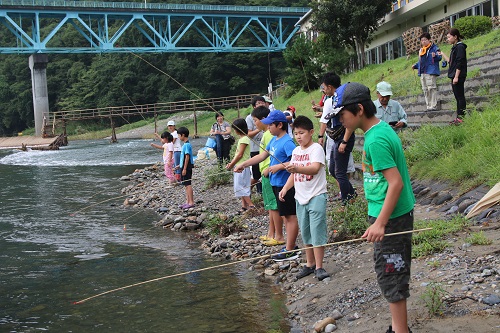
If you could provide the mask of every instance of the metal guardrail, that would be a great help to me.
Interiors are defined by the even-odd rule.
[[[19,6],[54,7],[96,8],[131,9],[145,9],[164,10],[187,11],[196,11],[247,12],[291,13],[306,13],[311,9],[304,7],[286,7],[264,6],[246,6],[224,5],[207,5],[185,4],[146,3],[138,2],[105,2],[83,1],[69,1],[47,0],[0,0],[0,6]]]
[[[244,95],[205,99],[191,100],[163,103],[126,106],[85,109],[66,111],[61,111],[51,112],[47,123],[52,124],[58,121],[70,121],[96,119],[131,116],[166,114],[188,111],[211,111],[234,107],[240,108],[247,107],[251,102],[252,98],[259,94],[252,94],[248,95]]]

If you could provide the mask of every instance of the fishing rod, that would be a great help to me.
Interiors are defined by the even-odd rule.
[[[114,289],[103,292],[72,303],[74,305],[83,303],[101,296],[123,290],[137,286],[159,281],[172,278],[200,272],[234,265],[250,261],[253,261],[268,258],[275,254],[276,253],[270,254],[240,260],[232,262],[204,268],[189,271],[157,278],[136,283]],[[282,253],[291,253],[303,250],[314,248],[323,247],[327,247],[331,246],[362,241],[366,241],[366,238],[358,238],[354,239],[336,242],[310,247],[306,247],[298,249],[287,251],[279,252]],[[424,228],[422,229],[412,230],[400,232],[386,234],[383,236],[388,237],[412,233],[422,232],[425,231],[432,230],[432,228]]]

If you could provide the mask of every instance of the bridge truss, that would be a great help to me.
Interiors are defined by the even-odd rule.
[[[261,7],[251,6],[227,6],[108,2],[41,0],[0,0],[0,33],[5,37],[0,40],[0,53],[117,53],[134,52],[138,53],[155,52],[267,52],[282,51],[299,28],[296,23],[310,8]]]

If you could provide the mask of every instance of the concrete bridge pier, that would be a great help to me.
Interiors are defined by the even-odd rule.
[[[29,57],[29,65],[31,72],[32,82],[33,102],[34,110],[35,130],[36,130],[35,134],[37,137],[41,137],[45,135],[45,127],[49,117],[49,108],[48,95],[46,71],[48,60],[48,54],[34,54]]]

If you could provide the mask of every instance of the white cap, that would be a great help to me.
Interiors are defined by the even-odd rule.
[[[168,120],[167,126],[175,126],[175,121],[171,120],[169,122]]]

